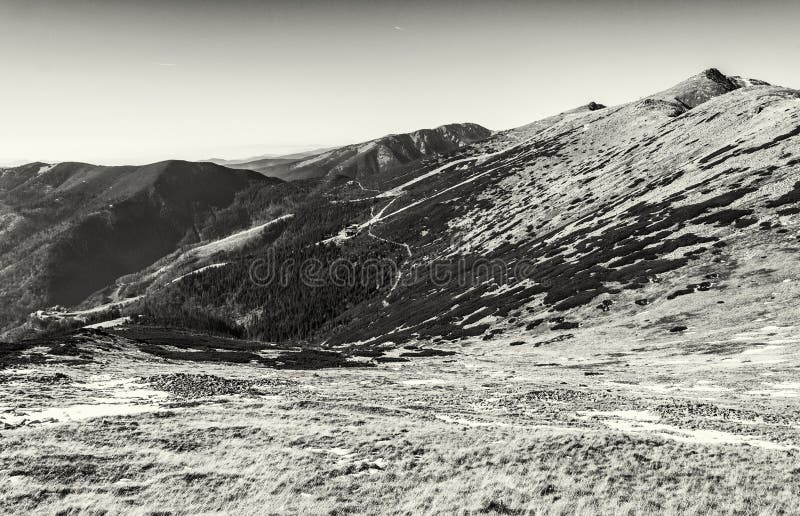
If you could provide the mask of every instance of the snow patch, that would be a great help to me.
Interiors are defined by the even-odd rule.
[[[91,382],[73,384],[74,387],[98,392],[101,396],[93,398],[93,403],[83,403],[57,407],[49,407],[38,410],[17,410],[0,414],[0,422],[13,427],[22,426],[36,423],[45,424],[54,424],[88,420],[101,417],[134,415],[155,411],[160,408],[158,402],[163,400],[169,395],[165,392],[153,390],[131,378],[123,379],[112,379],[106,375],[93,377]]]
[[[126,316],[115,319],[107,321],[92,324],[84,326],[83,328],[92,329],[104,329],[117,327],[131,322],[131,317]]]
[[[435,414],[434,416],[435,418],[448,423],[452,423],[470,427],[504,426],[509,426],[508,424],[500,422],[496,422],[476,421],[470,420],[463,418],[455,418],[442,414]]]
[[[207,257],[221,251],[228,251],[240,248],[253,239],[259,236],[260,232],[266,228],[281,221],[294,217],[294,214],[286,214],[268,222],[233,234],[221,239],[194,248],[189,253],[199,257]]]
[[[488,315],[472,323],[464,325],[463,328],[468,329],[482,325],[487,324],[491,325],[498,321],[498,317],[492,315]]]
[[[39,168],[39,169],[36,174],[36,177],[42,176],[54,168],[57,164],[58,163],[54,164],[46,164]]]
[[[619,411],[591,411],[582,413],[585,418],[599,417],[603,418],[602,423],[610,428],[628,433],[641,434],[646,433],[655,435],[659,437],[689,444],[753,446],[773,450],[779,450],[800,449],[795,446],[785,445],[754,437],[707,429],[689,429],[656,422],[660,419],[659,415],[647,411],[627,410]]]
[[[228,265],[227,261],[222,263],[213,264],[205,266],[190,272],[182,275],[170,281],[170,283],[175,283],[186,277],[197,274],[210,269],[219,268]]]
[[[426,385],[445,385],[449,383],[444,380],[436,378],[432,378],[430,379],[414,379],[406,380],[399,382],[403,385],[411,386]]]
[[[53,407],[38,411],[28,412],[20,416],[8,415],[0,415],[0,421],[11,426],[16,426],[35,423],[52,424],[64,422],[80,421],[102,417],[134,415],[157,410],[159,405],[143,405],[124,403],[101,402],[96,404],[79,404],[62,407]]]

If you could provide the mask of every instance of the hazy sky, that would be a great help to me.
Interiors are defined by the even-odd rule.
[[[18,160],[73,160],[100,163],[140,163],[169,158],[243,157],[259,153],[352,142],[451,122],[472,121],[496,130],[513,127],[595,100],[607,104],[621,103],[658,91],[713,65],[727,73],[759,78],[777,84],[800,87],[799,1],[601,1],[365,2],[112,0],[0,0],[0,163]]]

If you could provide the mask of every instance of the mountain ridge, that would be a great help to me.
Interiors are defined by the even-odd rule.
[[[373,346],[421,340],[495,339],[503,335],[542,337],[580,328],[636,321],[638,332],[664,331],[654,320],[678,320],[688,327],[705,310],[709,317],[726,318],[715,303],[733,288],[728,284],[755,272],[745,257],[760,247],[771,251],[764,260],[784,263],[796,239],[799,160],[792,151],[800,133],[800,92],[705,71],[663,92],[619,106],[588,105],[491,136],[442,155],[434,154],[401,171],[358,178],[342,176],[253,187],[220,216],[244,230],[292,214],[240,250],[224,250],[201,261],[185,261],[162,280],[131,278],[125,290],[148,300],[127,304],[124,312],[159,325],[208,318],[251,338],[266,340],[295,340],[328,345]],[[302,257],[317,261],[326,272],[343,258],[360,272],[367,257],[380,260],[372,288],[343,289],[331,283],[315,289],[302,283],[272,288],[252,284],[251,264],[274,251],[278,264]],[[741,306],[751,310],[763,289],[792,278],[760,272],[762,285],[740,292]],[[439,285],[431,279],[436,266],[460,280]],[[460,266],[488,261],[498,268],[478,271]],[[167,315],[178,307],[192,307],[192,312]],[[695,307],[691,316],[680,315],[685,307]],[[741,318],[744,308],[729,312]]]
[[[34,172],[37,165],[23,167],[24,179],[1,183],[0,193],[0,213],[9,221],[0,248],[0,271],[3,288],[0,297],[18,313],[23,306],[34,307],[52,304],[76,304],[92,292],[124,273],[134,272],[170,251],[182,241],[195,239],[196,226],[215,208],[227,206],[238,192],[254,182],[276,182],[251,171],[230,169],[212,164],[195,164],[178,160],[169,160],[144,166],[107,167],[71,162],[40,167],[44,172]],[[8,315],[4,313],[3,323],[8,324]]]
[[[426,157],[449,153],[461,146],[489,137],[491,131],[477,124],[469,123],[444,124],[432,129],[420,129],[408,133],[390,134],[375,139],[339,147],[291,161],[286,161],[286,157],[274,158],[275,161],[241,163],[236,166],[244,169],[250,167],[267,175],[287,180],[310,179],[336,175],[343,175],[357,179],[364,179],[376,174],[387,173],[409,166]]]

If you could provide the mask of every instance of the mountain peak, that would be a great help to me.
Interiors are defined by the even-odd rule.
[[[743,86],[742,82],[733,80],[716,68],[708,68],[668,89],[648,98],[667,102],[676,106],[676,115],[692,109],[715,97],[731,92]]]
[[[713,67],[707,69],[703,71],[698,75],[710,80],[719,84],[726,84],[730,82],[729,78],[725,75],[718,69]]]

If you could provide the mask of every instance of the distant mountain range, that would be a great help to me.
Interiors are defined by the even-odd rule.
[[[412,167],[422,159],[449,153],[458,148],[485,139],[491,135],[491,131],[477,124],[462,123],[445,125],[432,129],[422,129],[410,133],[389,135],[369,141],[327,150],[274,157],[268,156],[248,161],[236,162],[224,162],[226,166],[255,170],[269,176],[287,180],[310,179],[341,175],[356,179],[362,179],[369,176],[396,171],[403,168]]]
[[[277,159],[290,160],[299,160],[303,158],[316,155],[335,148],[337,147],[320,147],[312,150],[282,154],[265,154],[242,159],[224,159],[216,158],[205,160],[206,161],[234,168],[239,165],[250,163],[256,163],[265,160]]]
[[[271,158],[224,166],[208,163],[167,162],[141,167],[101,167],[70,163],[53,166],[38,163],[0,171],[0,302],[3,328],[16,335],[60,325],[75,325],[125,315],[136,323],[201,330],[264,340],[356,345],[362,347],[397,345],[414,339],[453,340],[524,334],[547,340],[564,338],[586,326],[615,324],[646,339],[648,332],[691,331],[693,324],[722,325],[734,318],[757,318],[769,310],[792,310],[798,295],[797,261],[800,232],[800,92],[708,69],[664,91],[617,107],[594,103],[517,128],[493,133],[475,124],[457,124],[336,148],[312,156]],[[118,307],[77,317],[55,309],[28,315],[57,303],[85,309],[109,303]],[[283,265],[281,281],[261,282],[263,263]],[[343,263],[359,281],[341,283],[330,278]],[[313,263],[316,282],[291,264]]]

